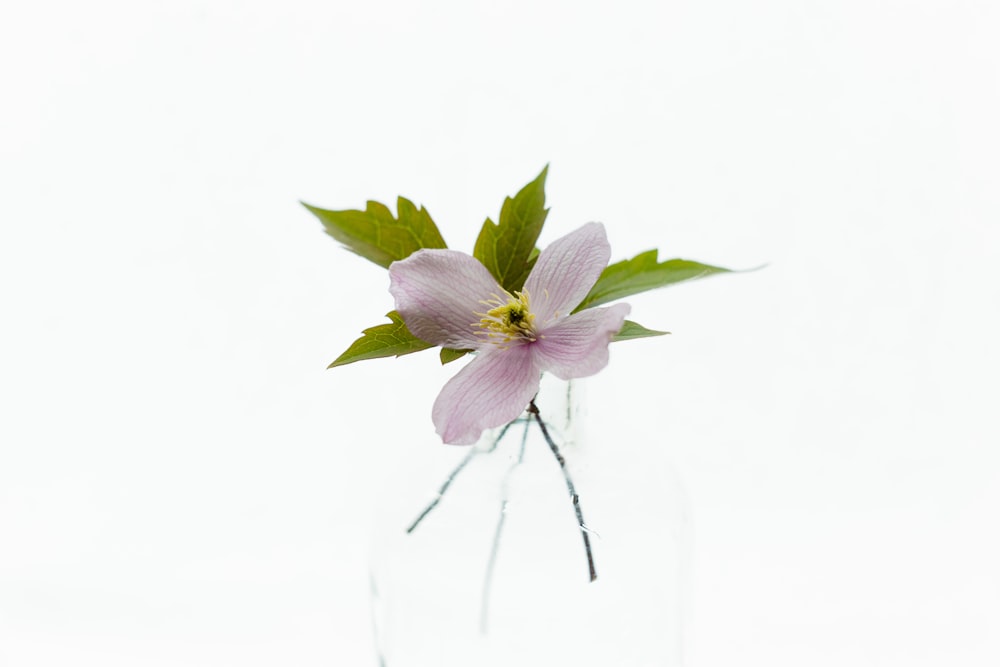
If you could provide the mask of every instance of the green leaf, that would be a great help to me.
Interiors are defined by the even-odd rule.
[[[461,350],[448,348],[442,348],[440,352],[440,357],[442,365],[444,365],[456,360],[464,356],[472,350],[465,349]]]
[[[331,368],[344,365],[358,361],[392,356],[396,357],[434,347],[433,345],[415,337],[407,328],[397,311],[392,311],[387,314],[392,323],[380,325],[363,330],[363,337],[358,339],[342,354],[327,367]]]
[[[731,270],[682,259],[673,259],[658,263],[658,250],[651,250],[640,254],[631,259],[619,262],[606,267],[591,290],[574,312],[600,305],[634,294],[680,282],[696,279],[719,273],[729,272]]]
[[[403,259],[421,248],[447,248],[438,229],[425,208],[418,208],[406,198],[399,197],[397,203],[398,218],[383,204],[369,200],[365,210],[352,210],[336,211],[317,208],[304,203],[302,204],[321,221],[327,233],[341,243],[349,250],[386,268],[394,261]]]
[[[506,198],[502,206],[498,224],[487,218],[474,245],[473,255],[486,266],[504,289],[510,292],[521,290],[537,256],[535,245],[547,216],[544,187],[548,168],[547,165],[537,178],[523,188],[512,198]]]
[[[622,341],[650,337],[660,336],[669,334],[669,332],[660,331],[648,329],[632,321],[625,320],[622,329],[613,337],[612,342]]]

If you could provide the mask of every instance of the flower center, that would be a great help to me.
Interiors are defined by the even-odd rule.
[[[474,325],[481,329],[475,333],[484,335],[492,342],[503,344],[518,340],[532,342],[536,340],[536,334],[534,326],[535,315],[530,311],[530,295],[525,291],[511,294],[504,291],[504,297],[494,294],[492,299],[480,302],[491,309],[484,313],[474,313],[482,318]]]

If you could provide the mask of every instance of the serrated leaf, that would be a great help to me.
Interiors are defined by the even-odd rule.
[[[327,368],[331,368],[363,360],[393,356],[397,357],[430,348],[435,346],[414,336],[407,328],[399,314],[395,310],[386,314],[392,323],[379,325],[363,330],[363,336],[358,339]]]
[[[460,358],[472,351],[470,350],[460,350],[449,348],[442,348],[440,351],[440,358],[442,365],[447,364]]]
[[[625,320],[622,329],[612,338],[612,342],[615,342],[635,339],[660,336],[669,334],[669,332],[660,331],[648,329],[633,321]]]
[[[506,198],[502,206],[498,224],[489,219],[485,221],[475,244],[473,255],[486,266],[504,289],[510,292],[521,290],[537,256],[535,245],[544,224],[548,211],[545,207],[545,195],[544,188],[548,167],[546,166],[537,178],[523,188],[512,198]]]
[[[658,263],[658,250],[651,250],[640,254],[631,259],[619,262],[606,267],[591,290],[574,312],[611,302],[627,296],[680,282],[701,278],[719,273],[729,272],[732,270],[682,259],[673,259]]]
[[[302,204],[321,221],[327,233],[341,243],[349,250],[383,267],[387,267],[394,261],[404,259],[420,248],[447,248],[438,229],[425,208],[419,208],[403,196],[397,199],[397,217],[393,216],[389,208],[375,201],[368,201],[365,210],[351,210],[335,211]]]

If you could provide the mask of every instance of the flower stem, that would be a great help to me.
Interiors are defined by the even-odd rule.
[[[514,470],[523,463],[530,424],[530,420],[525,420],[525,426],[522,435],[518,457],[515,463],[511,465],[506,474],[504,480],[503,495],[499,514],[485,576],[483,589],[480,622],[480,630],[482,634],[486,634],[488,627],[488,614],[493,575],[499,548],[500,539],[505,521],[508,502],[507,483]]]
[[[438,504],[456,477],[475,456],[481,452],[473,446],[463,459],[449,475],[438,491],[435,497],[406,530],[407,534],[412,533],[421,522]],[[497,435],[487,453],[494,451],[501,440],[506,434],[509,429],[517,420],[514,420],[506,425]]]
[[[555,456],[561,468],[573,505],[584,543],[588,564],[590,581],[593,582],[597,578],[589,536],[589,531],[586,527],[579,498],[563,457],[554,441],[550,435],[533,399],[526,410],[534,417],[540,428],[544,438]]]

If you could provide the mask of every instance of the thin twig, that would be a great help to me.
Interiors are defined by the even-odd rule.
[[[449,475],[438,491],[435,497],[406,530],[407,534],[412,533],[421,522],[438,504],[456,477],[475,456],[481,452],[473,446],[463,459]],[[489,450],[482,453],[489,453],[495,450],[501,440],[505,435],[508,430],[515,422],[511,422],[506,425],[495,438]]]
[[[369,578],[370,593],[373,603],[371,606],[371,618],[375,644],[376,653],[379,663],[379,667],[386,667],[386,662],[382,650],[382,643],[384,639],[379,621],[381,615],[381,611],[384,607],[384,603],[380,598],[374,574],[370,573]]]
[[[504,479],[504,495],[502,499],[500,511],[485,575],[483,590],[480,623],[480,632],[486,635],[488,623],[488,613],[493,574],[496,562],[500,540],[505,520],[508,501],[507,494],[507,482],[510,476],[517,467],[523,463],[525,452],[530,420],[524,420],[525,426],[522,436],[518,457],[516,461],[508,470]]]
[[[534,416],[548,445],[555,456],[561,468],[573,505],[584,543],[588,564],[590,581],[593,582],[597,576],[594,564],[592,551],[589,536],[589,530],[586,526],[580,505],[580,500],[566,465],[565,460],[554,441],[550,435],[544,422],[541,417],[538,409],[533,400],[529,403],[527,411]]]

